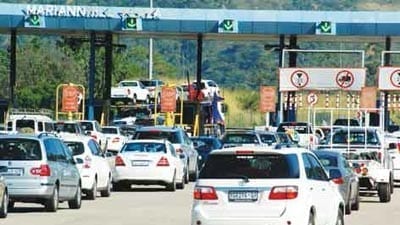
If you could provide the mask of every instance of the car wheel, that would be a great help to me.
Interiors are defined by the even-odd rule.
[[[0,211],[0,218],[6,218],[8,213],[8,201],[9,203],[8,193],[9,192],[5,191],[4,192],[1,204]]]
[[[68,205],[70,209],[77,209],[81,208],[82,198],[82,194],[81,185],[79,184],[76,191],[74,198],[75,199],[73,199],[69,201],[68,200]]]
[[[137,97],[135,93],[133,96],[132,102],[135,106],[137,103]]]
[[[187,184],[189,183],[189,175],[188,164],[185,171],[185,174],[184,183]]]
[[[381,203],[382,202],[390,202],[391,198],[390,189],[390,184],[388,183],[382,183],[378,184],[378,195]]]
[[[185,185],[185,173],[182,177],[182,182],[178,183],[177,183],[176,187],[178,188],[176,189],[184,189]]]
[[[166,185],[166,190],[168,191],[175,192],[176,190],[176,179],[175,172],[173,176],[172,182]]]
[[[315,218],[313,213],[311,211],[309,217],[308,225],[315,225]]]
[[[15,205],[15,202],[9,200],[8,205],[8,211],[14,209]]]
[[[197,180],[198,175],[199,171],[198,169],[198,165],[195,165],[195,170],[191,175],[190,173],[189,180],[193,182]]]
[[[343,211],[339,209],[338,212],[338,214],[335,225],[344,225],[344,218]]]
[[[359,209],[360,201],[360,197],[358,189],[357,190],[356,196],[355,199],[356,197],[355,201],[351,206],[351,210],[358,211]]]
[[[109,178],[106,189],[101,191],[101,193],[100,191],[101,197],[110,197],[111,193],[111,176],[109,176]]]
[[[90,200],[95,200],[97,196],[97,180],[95,179],[92,186],[92,189],[87,192],[87,198]]]
[[[50,199],[47,199],[45,203],[45,210],[49,212],[56,212],[58,209],[59,199],[59,195],[58,186],[55,186],[53,193]]]

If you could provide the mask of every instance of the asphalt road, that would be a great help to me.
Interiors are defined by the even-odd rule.
[[[128,225],[136,224],[141,225],[188,225],[190,222],[190,211],[192,199],[192,194],[193,184],[189,184],[183,191],[178,189],[175,193],[167,192],[160,188],[134,188],[130,191],[124,192],[113,192],[110,198],[104,198],[98,197],[95,201],[85,200],[83,202],[82,208],[78,210],[72,210],[68,208],[66,203],[62,203],[58,212],[54,213],[43,212],[42,205],[17,203],[15,209],[9,213],[8,218],[0,220],[0,224],[9,225],[21,225],[25,224],[34,225]],[[377,197],[362,197],[362,202],[360,207],[360,211],[353,211],[351,215],[345,217],[345,221],[346,225],[374,225],[378,224],[393,225],[399,225],[398,218],[400,218],[400,188],[396,188],[391,203],[380,203]]]

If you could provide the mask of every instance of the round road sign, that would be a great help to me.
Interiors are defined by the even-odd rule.
[[[307,97],[307,101],[310,106],[314,106],[318,101],[318,97],[317,94],[313,93],[315,92],[310,92],[312,93],[309,93]]]
[[[390,76],[390,80],[391,84],[395,87],[400,88],[400,70],[398,69],[394,71],[393,71],[391,75]]]
[[[304,88],[309,82],[309,76],[305,71],[301,70],[297,70],[293,72],[290,77],[290,82],[291,80],[292,85],[298,88]]]
[[[342,70],[338,72],[336,76],[336,82],[339,87],[345,89],[351,87],[351,86],[354,82],[354,75],[348,70]]]

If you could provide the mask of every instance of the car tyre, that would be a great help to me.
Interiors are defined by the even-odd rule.
[[[381,183],[379,184],[378,185],[378,194],[380,202],[390,202],[391,198],[390,189],[390,184],[388,183]]]
[[[45,210],[48,212],[56,212],[58,210],[59,198],[59,193],[58,186],[55,186],[53,193],[50,199],[47,199],[45,203]]]
[[[79,209],[81,208],[82,198],[82,194],[81,185],[79,184],[76,191],[74,198],[75,199],[73,199],[69,201],[68,200],[68,205],[70,209]]]
[[[344,225],[344,217],[343,212],[340,208],[338,211],[338,214],[335,225]]]
[[[15,206],[15,202],[9,200],[8,205],[8,211],[12,210],[12,208],[13,210]]]
[[[8,213],[8,204],[9,200],[8,193],[7,191],[4,191],[4,193],[1,204],[0,211],[0,218],[6,218]]]
[[[351,210],[357,211],[359,210],[360,202],[360,197],[358,189],[357,192],[355,201],[351,206]]]
[[[187,184],[189,183],[189,175],[188,164],[186,167],[185,174],[184,183]]]
[[[309,217],[308,225],[315,225],[315,218],[313,213],[311,211]]]
[[[182,182],[176,184],[176,188],[179,189],[183,190],[185,187],[185,175],[183,175],[182,180]]]
[[[109,177],[109,180],[108,180],[106,189],[101,191],[101,193],[100,191],[101,197],[110,197],[111,193],[111,177]]]
[[[92,186],[92,189],[87,192],[87,198],[90,200],[95,200],[97,196],[97,180],[95,179]]]
[[[345,213],[346,215],[350,215],[351,213],[351,191],[349,188],[349,192],[345,208]]]
[[[199,172],[198,167],[198,165],[195,165],[195,170],[191,175],[190,173],[189,180],[190,181],[192,181],[193,182],[197,180]]]
[[[170,183],[166,185],[166,190],[171,192],[175,192],[176,190],[176,179],[175,172],[171,183]]]

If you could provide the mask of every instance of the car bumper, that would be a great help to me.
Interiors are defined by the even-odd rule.
[[[82,175],[81,173],[81,186],[82,190],[91,190],[93,188],[94,178],[93,176],[87,175]]]
[[[141,168],[135,169],[137,168],[130,168],[116,167],[115,172],[113,178],[113,182],[122,182],[120,181],[127,182],[133,184],[163,184],[172,183],[174,174],[173,168],[151,169]]]
[[[10,199],[15,200],[21,200],[38,199],[47,199],[51,197],[53,193],[54,188],[54,184],[48,184],[44,183],[39,186],[31,187],[14,187],[11,185],[8,186],[8,190],[10,198]]]
[[[108,143],[107,150],[115,151],[119,152],[122,147],[124,143],[120,142],[122,143],[117,142],[119,143],[112,143],[111,140],[108,140]]]
[[[397,169],[393,169],[393,179],[396,181],[400,182],[400,168],[395,168]]]

